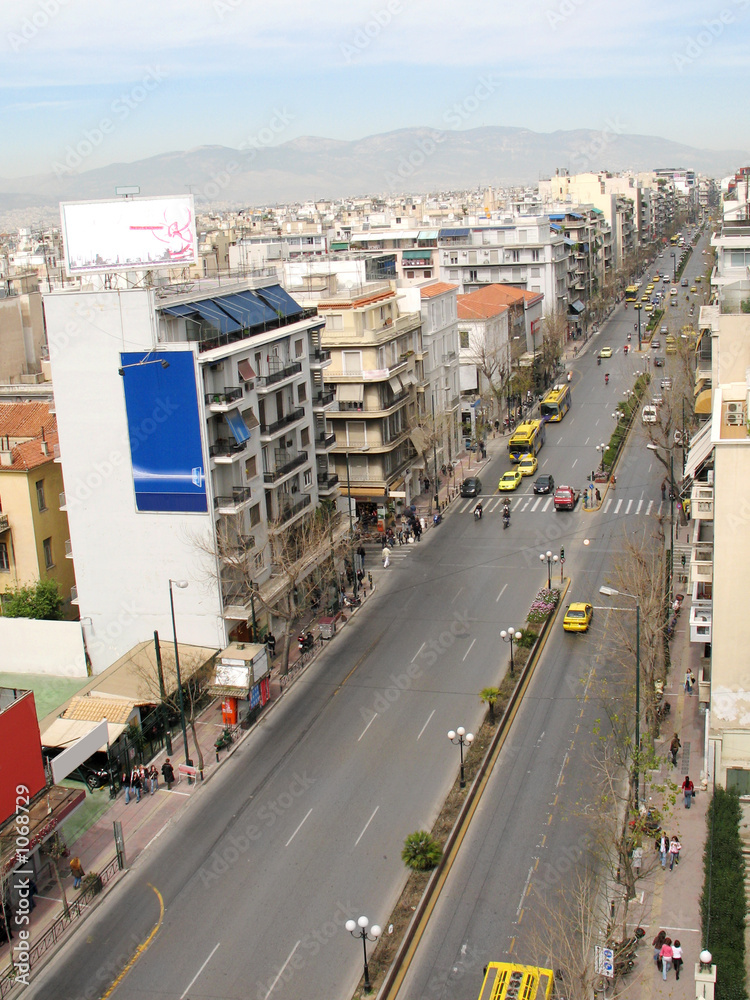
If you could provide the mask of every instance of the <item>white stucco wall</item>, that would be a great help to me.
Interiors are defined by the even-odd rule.
[[[172,635],[168,579],[187,579],[189,588],[174,591],[178,638],[184,643],[221,648],[227,639],[222,618],[214,558],[205,554],[214,548],[210,495],[208,514],[143,513],[136,510],[122,376],[118,375],[121,351],[148,350],[154,343],[152,296],[148,290],[133,289],[124,291],[54,293],[44,296],[68,515],[80,610],[94,672],[98,673],[139,642],[150,639],[156,629],[164,639]],[[185,350],[186,345],[159,345],[161,349]]]
[[[87,673],[81,625],[77,622],[59,621],[44,621],[21,618],[0,618],[0,671],[5,673],[40,674],[68,677],[85,677]]]

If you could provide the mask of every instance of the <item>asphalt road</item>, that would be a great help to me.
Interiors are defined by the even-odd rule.
[[[538,588],[547,582],[538,554],[563,546],[574,583],[568,599],[591,599],[623,528],[648,523],[647,502],[659,497],[651,454],[644,448],[617,486],[617,496],[634,504],[606,514],[554,513],[550,502],[532,496],[528,479],[514,496],[511,528],[505,532],[494,500],[480,523],[471,517],[472,502],[459,503],[421,543],[395,551],[392,566],[379,574],[377,593],[188,806],[180,821],[167,829],[25,993],[30,998],[100,997],[117,979],[142,943],[147,945],[111,994],[116,1000],[234,998],[348,997],[362,971],[362,948],[342,927],[347,918],[363,915],[385,924],[405,878],[399,851],[408,832],[430,827],[458,769],[458,752],[445,735],[459,724],[475,730],[484,715],[477,691],[495,682],[508,651],[497,639],[501,627],[519,627]],[[579,710],[580,683],[571,684],[570,663],[588,640],[555,632],[497,774],[501,796],[485,798],[477,828],[488,818],[508,875],[500,895],[478,894],[502,926],[492,939],[508,947],[532,849],[562,772],[571,788],[580,781],[574,754],[566,757]],[[633,383],[633,359],[614,355],[608,387],[591,351],[574,363],[574,405],[564,421],[549,431],[539,468],[580,487],[597,461],[596,443],[610,439],[614,398]],[[632,313],[617,312],[595,343],[621,348]],[[487,489],[509,465],[503,442],[489,442],[490,463],[481,474]],[[552,832],[547,849],[556,856],[575,840],[575,822]],[[468,928],[473,897],[482,883],[480,866],[461,892]],[[443,973],[443,949],[424,981]],[[486,957],[489,945],[477,937],[477,946]]]

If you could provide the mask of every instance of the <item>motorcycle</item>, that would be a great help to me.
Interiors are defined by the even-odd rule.
[[[298,637],[298,648],[300,653],[304,653],[312,649],[315,643],[315,639],[312,632],[308,631],[307,633],[301,633]]]
[[[510,524],[510,509],[508,505],[505,505],[503,509],[503,525],[504,529],[508,528]]]
[[[345,594],[343,603],[345,607],[359,607],[361,604],[361,598],[355,598]]]
[[[605,376],[605,385],[608,385],[609,379],[609,373],[606,373]]]
[[[481,520],[483,513],[482,505],[478,504],[474,510],[474,516],[475,520]]]
[[[433,515],[433,524],[436,525],[440,524],[442,521],[442,513],[438,512]]]
[[[598,356],[597,359],[597,365],[600,366],[602,361],[601,357]]]

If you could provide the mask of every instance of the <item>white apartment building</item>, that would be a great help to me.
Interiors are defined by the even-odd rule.
[[[235,282],[127,286],[123,276],[111,278],[119,287],[102,287],[94,278],[87,286],[53,292],[44,297],[65,489],[59,501],[68,514],[72,554],[76,565],[77,601],[94,672],[99,672],[157,630],[165,638],[171,635],[169,580],[187,581],[189,587],[174,591],[174,608],[180,642],[221,649],[235,636],[243,637],[256,610],[249,592],[248,581],[264,595],[278,591],[272,543],[276,533],[288,530],[326,496],[336,501],[337,489],[328,458],[334,440],[326,423],[326,408],[333,401],[323,392],[322,373],[330,359],[319,343],[322,320],[296,303],[270,276]]]

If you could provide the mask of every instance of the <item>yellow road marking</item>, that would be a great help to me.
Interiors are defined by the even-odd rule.
[[[149,887],[155,892],[159,902],[159,916],[157,921],[149,935],[143,943],[139,945],[132,957],[107,991],[101,996],[101,1000],[106,1000],[110,997],[132,968],[149,947],[160,928],[163,921],[164,913],[164,904],[162,895],[157,888],[149,883]]]
[[[511,955],[514,949],[516,939],[514,935],[511,940],[510,946],[508,950],[509,955],[510,953]]]

